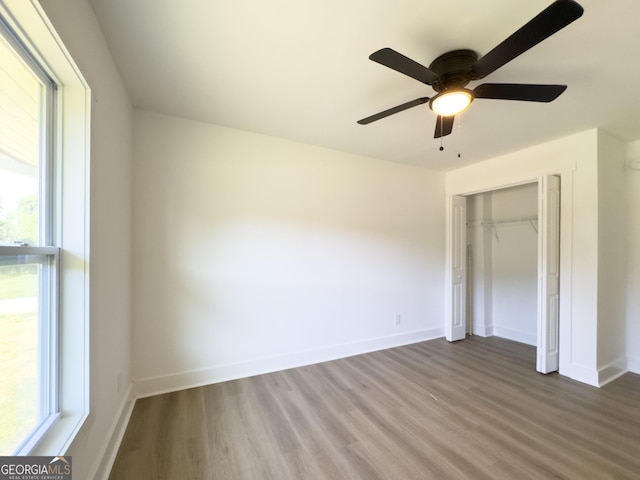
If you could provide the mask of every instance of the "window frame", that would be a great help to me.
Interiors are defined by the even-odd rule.
[[[58,361],[58,336],[59,320],[57,308],[58,302],[59,266],[60,248],[52,246],[37,247],[23,246],[0,246],[0,263],[4,263],[2,259],[10,259],[9,264],[19,265],[24,264],[31,264],[40,265],[43,271],[39,276],[39,306],[38,310],[39,336],[40,354],[44,353],[39,360],[39,368],[40,374],[39,385],[47,387],[38,400],[39,413],[39,421],[29,433],[18,445],[12,455],[28,455],[49,427],[57,420],[60,415],[58,397],[59,388]],[[11,263],[13,259],[17,260]]]
[[[90,248],[90,142],[91,90],[37,0],[0,0],[0,16],[17,41],[26,49],[57,87],[53,93],[55,107],[51,109],[51,119],[55,125],[54,135],[48,147],[53,160],[48,172],[41,172],[55,182],[57,193],[49,199],[52,223],[44,226],[43,234],[50,244],[36,247],[0,247],[0,253],[8,248],[13,256],[28,251],[30,255],[38,251],[56,257],[58,292],[58,303],[52,306],[59,314],[58,328],[54,329],[52,337],[58,347],[55,359],[58,367],[54,372],[54,380],[58,385],[58,394],[51,400],[57,403],[57,414],[51,415],[22,447],[20,455],[64,455],[77,435],[90,413],[90,273],[89,265]]]
[[[39,265],[38,307],[39,357],[38,422],[33,429],[18,445],[13,455],[27,455],[47,429],[59,416],[58,334],[59,328],[59,314],[58,310],[60,251],[56,234],[56,201],[60,187],[55,174],[56,170],[54,152],[55,128],[55,93],[58,85],[46,72],[4,20],[0,17],[0,35],[30,71],[39,80],[43,92],[40,104],[40,122],[38,136],[39,153],[38,164],[38,219],[36,245],[6,246],[0,247],[0,259],[15,258],[16,266],[23,263]]]

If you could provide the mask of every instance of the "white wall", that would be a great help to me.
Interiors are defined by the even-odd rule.
[[[627,166],[625,173],[626,184],[627,228],[627,272],[626,305],[626,344],[629,370],[640,374],[640,170],[633,169]],[[627,145],[627,160],[632,161],[640,159],[640,140]]]
[[[538,239],[536,231],[529,222],[505,222],[509,220],[537,216],[538,193],[537,184],[536,183],[497,190],[491,193],[492,211],[492,220],[497,222],[506,221],[495,225],[495,235],[492,235],[492,309],[493,331],[494,335],[533,345],[537,344],[537,281]]]
[[[626,321],[625,314],[627,271],[627,224],[625,189],[625,146],[615,138],[599,130],[598,139],[598,202],[599,206],[598,217],[599,230],[598,247],[598,362],[600,375],[604,377],[612,376],[607,372],[621,372],[627,369],[626,346]]]
[[[91,361],[91,404],[90,415],[67,454],[73,456],[74,478],[85,479],[93,478],[130,395],[131,281],[130,267],[131,257],[131,176],[132,148],[132,108],[91,8],[86,0],[39,0],[46,13],[92,89],[93,99],[91,137],[90,295]]]
[[[537,232],[530,222],[517,220],[521,218],[537,218],[537,183],[532,183],[469,196],[467,215],[469,225],[467,239],[472,249],[472,272],[469,278],[471,319],[474,333],[483,336],[493,335],[536,346],[537,334]],[[497,221],[493,226],[485,222]]]
[[[134,301],[133,360],[137,394],[143,395],[263,372],[443,335],[444,215],[443,173],[371,159],[255,134],[137,110],[135,116],[134,195]],[[401,325],[395,325],[396,313],[401,315]]]

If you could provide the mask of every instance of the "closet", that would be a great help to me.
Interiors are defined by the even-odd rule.
[[[537,340],[538,266],[538,182],[467,196],[467,293],[466,324],[468,333],[484,336],[493,335],[536,346]]]

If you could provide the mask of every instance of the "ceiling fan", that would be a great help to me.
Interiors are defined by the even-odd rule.
[[[432,87],[438,93],[432,97],[421,97],[359,120],[358,124],[365,125],[402,111],[428,102],[430,107],[437,115],[434,139],[448,135],[452,132],[455,116],[467,108],[475,98],[544,102],[551,102],[566,90],[567,85],[557,85],[486,83],[479,85],[472,90],[465,88],[471,81],[480,80],[576,20],[583,14],[583,7],[573,0],[557,0],[488,53],[480,58],[474,50],[462,49],[448,52],[435,59],[428,68],[390,48],[383,48],[370,55],[369,59],[386,66]]]

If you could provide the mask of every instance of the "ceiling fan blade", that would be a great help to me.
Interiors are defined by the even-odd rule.
[[[429,101],[429,97],[423,97],[416,99],[386,110],[365,118],[357,121],[358,124],[365,125],[381,119],[396,113],[400,112],[418,105],[423,104]]]
[[[488,83],[480,85],[474,89],[473,93],[475,98],[527,101],[540,102],[550,102],[554,100],[566,90],[567,85],[547,85],[525,84],[500,84]]]
[[[455,117],[454,115],[445,117],[439,115],[437,118],[435,131],[434,138],[439,138],[451,134],[453,128]]]
[[[439,75],[430,70],[426,67],[390,48],[384,48],[375,52],[369,56],[370,60],[374,61],[415,79],[425,84],[430,85],[439,79]]]
[[[478,60],[473,68],[474,79],[480,79],[491,73],[576,20],[583,14],[583,7],[573,0],[557,0],[492,50]]]

